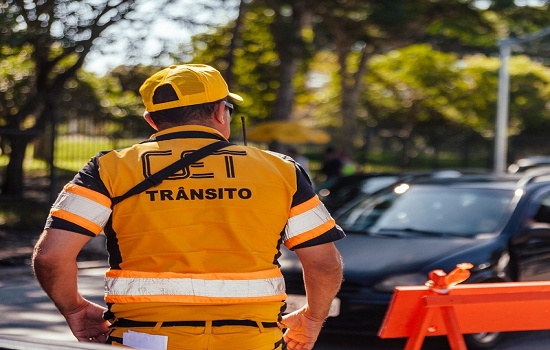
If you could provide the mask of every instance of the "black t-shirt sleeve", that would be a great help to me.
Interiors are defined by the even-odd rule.
[[[310,178],[300,166],[296,162],[297,168],[296,166],[297,171],[296,175],[297,179],[297,186],[298,190],[294,196],[292,206],[302,203],[310,199],[314,196],[316,196]],[[331,229],[319,236],[307,241],[294,246],[291,250],[313,246],[336,241],[345,237],[344,231],[337,225],[331,228]]]
[[[108,197],[111,197],[106,187],[101,181],[99,174],[99,168],[98,159],[108,152],[100,152],[95,157],[91,158],[87,164],[80,170],[78,172],[69,183],[84,187],[100,193]],[[82,234],[88,236],[95,237],[95,234],[85,228],[58,217],[49,216],[44,228],[52,228],[70,231]]]
[[[303,243],[297,245],[290,250],[292,250],[319,245],[336,241],[341,239],[345,237],[344,231],[337,225],[335,227],[321,235],[315,238]]]
[[[99,158],[109,152],[105,151],[99,153],[94,157],[90,159],[88,163],[77,173],[71,182],[80,186],[85,187],[100,193],[108,197],[111,197],[109,192],[101,180],[99,173]]]

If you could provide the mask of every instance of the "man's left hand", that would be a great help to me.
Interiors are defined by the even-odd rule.
[[[80,307],[74,311],[64,315],[69,326],[73,334],[78,340],[80,342],[105,343],[110,331],[109,327],[110,323],[106,320],[103,319],[103,314],[106,309],[99,305],[86,300],[84,300]]]

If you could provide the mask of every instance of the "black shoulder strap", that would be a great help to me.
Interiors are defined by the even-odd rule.
[[[167,177],[197,161],[220,149],[230,145],[231,143],[224,141],[218,141],[203,147],[179,159],[175,162],[152,175],[146,178],[141,182],[134,186],[123,195],[112,198],[112,206],[131,196],[142,192],[154,186],[156,186],[163,182]]]

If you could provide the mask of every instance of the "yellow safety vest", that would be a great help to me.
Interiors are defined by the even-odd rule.
[[[157,186],[125,200],[110,209],[110,199],[121,195],[148,176],[167,166],[187,153],[202,147],[222,136],[210,128],[193,126],[172,128],[153,135],[152,140],[125,149],[109,152],[97,158],[97,172],[108,194],[104,195],[80,185],[68,184],[50,214],[77,224],[98,235],[104,228],[108,239],[111,268],[106,275],[106,301],[118,317],[151,320],[170,320],[171,314],[177,309],[178,319],[198,319],[196,306],[202,306],[202,319],[228,318],[232,319],[249,318],[251,312],[262,315],[264,320],[271,320],[279,314],[286,298],[284,280],[276,262],[281,242],[290,248],[321,235],[335,226],[334,221],[316,196],[298,197],[297,172],[293,163],[269,152],[250,147],[231,145],[176,173]],[[181,138],[179,133],[191,130],[212,133],[212,138]],[[222,304],[224,308],[211,308]],[[154,304],[155,311],[148,310]]]

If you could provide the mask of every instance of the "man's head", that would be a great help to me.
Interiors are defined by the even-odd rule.
[[[224,113],[228,108],[227,102],[229,97],[238,101],[242,101],[242,97],[229,91],[227,84],[221,75],[219,71],[208,65],[196,64],[188,64],[184,65],[173,65],[154,74],[144,82],[139,91],[146,109],[145,117],[153,122],[152,126],[161,129],[168,127],[186,124],[194,124],[209,125],[218,112]],[[228,119],[223,122],[228,124]]]

